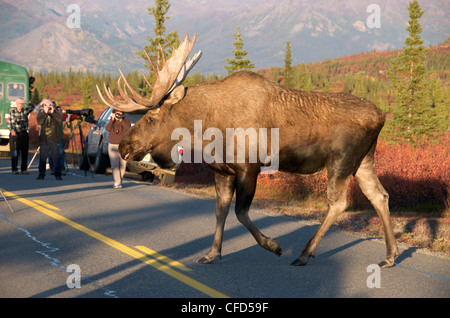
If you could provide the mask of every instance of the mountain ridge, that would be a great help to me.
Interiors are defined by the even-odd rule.
[[[313,2],[305,0],[262,1],[252,0],[243,1],[231,0],[202,1],[186,0],[182,1],[170,1],[171,7],[168,14],[171,18],[167,22],[167,33],[177,30],[180,36],[198,34],[198,39],[194,50],[200,49],[205,53],[195,69],[203,73],[224,73],[225,58],[231,58],[233,34],[239,24],[249,58],[258,69],[283,65],[284,51],[287,41],[291,41],[293,64],[313,62],[366,51],[376,50],[381,51],[402,47],[406,33],[408,0],[378,1],[381,11],[381,29],[369,29],[365,22],[369,14],[366,10],[371,1],[334,1],[317,0]],[[90,1],[80,0],[81,18],[81,29],[69,29],[65,23],[70,13],[66,12],[67,7],[56,0],[38,0],[31,2],[23,0],[4,0],[0,5],[1,18],[0,53],[1,58],[37,70],[59,70],[78,69],[99,72],[116,73],[118,65],[126,72],[143,70],[143,60],[134,53],[147,44],[146,38],[153,35],[153,18],[146,9],[154,4],[143,0],[128,2],[117,0],[98,0],[93,5]],[[447,0],[421,3],[426,11],[422,23],[424,30],[423,36],[426,45],[435,45],[446,39],[450,33],[450,27],[446,19],[450,11],[450,4]]]

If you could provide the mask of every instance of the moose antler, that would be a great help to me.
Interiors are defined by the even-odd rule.
[[[189,72],[201,57],[202,53],[201,50],[186,62],[187,59],[195,43],[197,35],[195,34],[190,42],[187,33],[184,41],[181,42],[178,48],[173,50],[171,57],[167,61],[163,48],[160,46],[163,58],[163,68],[160,70],[155,66],[145,50],[144,51],[156,76],[156,80],[153,86],[145,79],[147,83],[153,90],[152,96],[149,99],[142,96],[133,89],[119,67],[119,71],[121,75],[118,80],[118,86],[119,92],[124,102],[118,101],[113,95],[110,89],[104,85],[105,91],[112,104],[108,103],[104,98],[98,86],[97,89],[100,97],[105,104],[115,109],[126,112],[138,110],[148,110],[157,108],[162,99],[168,94],[177,86],[183,82]],[[125,82],[122,89],[121,79]]]

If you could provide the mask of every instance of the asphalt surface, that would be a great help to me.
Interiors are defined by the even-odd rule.
[[[291,217],[273,215],[265,211],[251,210],[250,217],[265,235],[276,239],[283,249],[283,255],[278,257],[258,246],[251,235],[237,220],[231,210],[227,221],[221,258],[209,265],[197,265],[196,261],[206,254],[212,243],[215,225],[215,201],[137,181],[125,180],[122,190],[112,189],[112,175],[95,175],[72,168],[61,182],[48,174],[44,180],[37,180],[37,164],[33,164],[28,175],[11,175],[9,159],[0,159],[0,187],[14,211],[10,211],[5,201],[0,196],[0,297],[25,298],[181,298],[186,299],[223,297],[260,299],[325,297],[330,298],[409,298],[413,297],[446,298],[450,296],[450,258],[438,254],[424,253],[414,247],[400,246],[401,255],[394,268],[382,269],[372,266],[382,260],[385,254],[384,241],[341,231],[334,227],[328,232],[317,249],[315,258],[305,267],[294,267],[289,265],[298,255],[319,225],[299,221]],[[181,311],[209,310],[185,301],[172,310]]]

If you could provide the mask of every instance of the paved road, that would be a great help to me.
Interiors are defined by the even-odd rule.
[[[30,175],[11,175],[8,159],[0,159],[0,186],[14,210],[10,212],[5,202],[0,198],[0,297],[100,297],[104,298],[153,297],[201,298],[210,297],[253,298],[344,297],[450,297],[450,259],[418,252],[414,247],[404,248],[395,268],[379,270],[370,266],[384,258],[385,246],[378,240],[352,235],[333,228],[325,237],[316,251],[316,257],[305,267],[288,266],[318,227],[314,224],[304,223],[289,217],[271,215],[262,211],[251,211],[251,218],[264,234],[277,239],[283,249],[283,255],[278,257],[257,246],[252,237],[231,212],[226,227],[222,258],[211,265],[200,265],[195,262],[208,251],[212,241],[215,219],[214,212],[215,200],[201,198],[137,181],[127,180],[122,190],[112,189],[112,176],[89,175],[74,169],[60,182],[50,176],[38,181],[36,164],[32,165]]]

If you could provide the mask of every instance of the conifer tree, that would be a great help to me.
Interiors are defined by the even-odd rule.
[[[91,90],[93,86],[93,81],[89,72],[88,70],[86,74],[87,75],[80,77],[80,86],[82,97],[82,105],[87,106],[91,105],[92,103]]]
[[[247,51],[243,49],[244,43],[242,38],[242,34],[240,34],[240,25],[237,28],[237,33],[233,34],[235,38],[233,44],[236,48],[232,52],[234,56],[234,59],[226,59],[228,65],[223,67],[228,71],[228,75],[242,70],[251,70],[255,67],[249,59],[245,59],[246,55],[247,55]]]
[[[33,91],[33,92],[30,102],[36,105],[38,105],[41,101],[41,99],[38,88],[36,86]]]
[[[355,80],[353,74],[347,74],[345,77],[344,83],[343,92],[347,93],[351,93],[354,91],[355,87]]]
[[[409,34],[405,41],[405,45],[402,50],[396,58],[391,59],[391,63],[390,68],[387,73],[389,78],[393,85],[394,93],[396,98],[393,111],[393,120],[397,131],[396,135],[405,138],[412,143],[419,137],[433,129],[435,125],[428,114],[431,109],[426,102],[426,78],[428,74],[425,58],[427,49],[423,45],[423,41],[420,35],[423,30],[420,24],[420,19],[424,13],[417,0],[410,2],[408,7],[410,19],[408,25],[407,30]]]
[[[163,49],[167,58],[168,59],[172,53],[173,48],[178,46],[180,42],[178,33],[174,31],[166,35],[166,28],[165,23],[170,17],[166,15],[170,8],[169,0],[155,0],[153,8],[148,8],[149,14],[153,15],[155,23],[154,33],[155,37],[153,38],[148,35],[147,40],[151,43],[144,46],[144,49],[161,70],[163,60],[161,52],[159,48],[160,45]],[[143,50],[135,53],[142,57],[146,62],[144,63],[146,67],[152,69]],[[153,72],[150,72],[149,81],[153,82],[155,78]],[[149,87],[144,89],[151,91]]]
[[[308,91],[312,91],[314,90],[314,86],[312,82],[311,75],[310,71],[309,71],[304,63],[303,62],[300,66],[299,70],[298,79],[298,89]]]
[[[291,49],[291,43],[288,41],[286,45],[285,51],[285,55],[284,62],[285,60],[284,77],[284,86],[291,88],[295,87],[293,72],[292,64]]]

